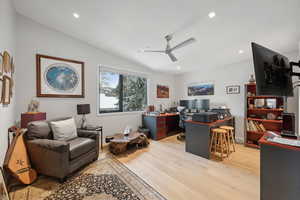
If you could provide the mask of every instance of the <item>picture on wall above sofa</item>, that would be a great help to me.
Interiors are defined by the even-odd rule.
[[[44,97],[67,98],[84,98],[84,62],[66,59],[37,54],[36,57],[37,85],[37,97]]]
[[[169,98],[169,88],[168,86],[158,85],[157,86],[157,98]]]
[[[188,96],[197,96],[210,95],[214,95],[214,84],[210,83],[205,83],[207,84],[195,84],[188,86]]]

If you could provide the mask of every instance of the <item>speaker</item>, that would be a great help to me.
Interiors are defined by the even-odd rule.
[[[285,136],[296,136],[295,129],[295,114],[293,113],[283,113],[282,116],[283,120],[283,124],[282,135]]]

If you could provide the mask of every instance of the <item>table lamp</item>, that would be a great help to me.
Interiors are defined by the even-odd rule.
[[[84,129],[87,127],[86,117],[85,115],[90,113],[90,104],[78,104],[77,107],[77,114],[79,115],[83,115],[82,117],[81,128]]]

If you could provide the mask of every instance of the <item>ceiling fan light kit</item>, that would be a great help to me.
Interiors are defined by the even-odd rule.
[[[173,47],[171,47],[170,42],[172,39],[173,38],[171,34],[165,36],[165,38],[167,42],[166,49],[164,50],[145,50],[142,52],[151,53],[163,53],[168,55],[172,62],[174,62],[178,61],[178,60],[173,53],[173,51],[184,47],[193,43],[197,41],[196,40],[195,38],[190,38],[186,40],[185,41],[180,43]]]

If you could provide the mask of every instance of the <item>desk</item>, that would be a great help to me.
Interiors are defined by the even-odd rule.
[[[209,149],[211,130],[212,128],[217,127],[224,125],[234,126],[234,117],[229,117],[227,118],[222,120],[218,120],[214,122],[210,123],[197,122],[195,121],[189,120],[185,121],[185,125],[186,131],[185,135],[186,137],[186,152],[187,152],[209,159],[210,154]]]
[[[179,126],[179,114],[168,114],[152,115],[148,115],[146,114],[142,116],[143,126],[150,130],[150,135],[153,140],[159,140],[169,136],[180,132],[181,130]]]
[[[264,136],[259,140],[260,146],[260,157],[261,163],[260,167],[261,171],[260,180],[260,192],[261,200],[299,200],[300,194],[300,176],[299,172],[300,160],[300,148],[282,144],[267,141]]]

